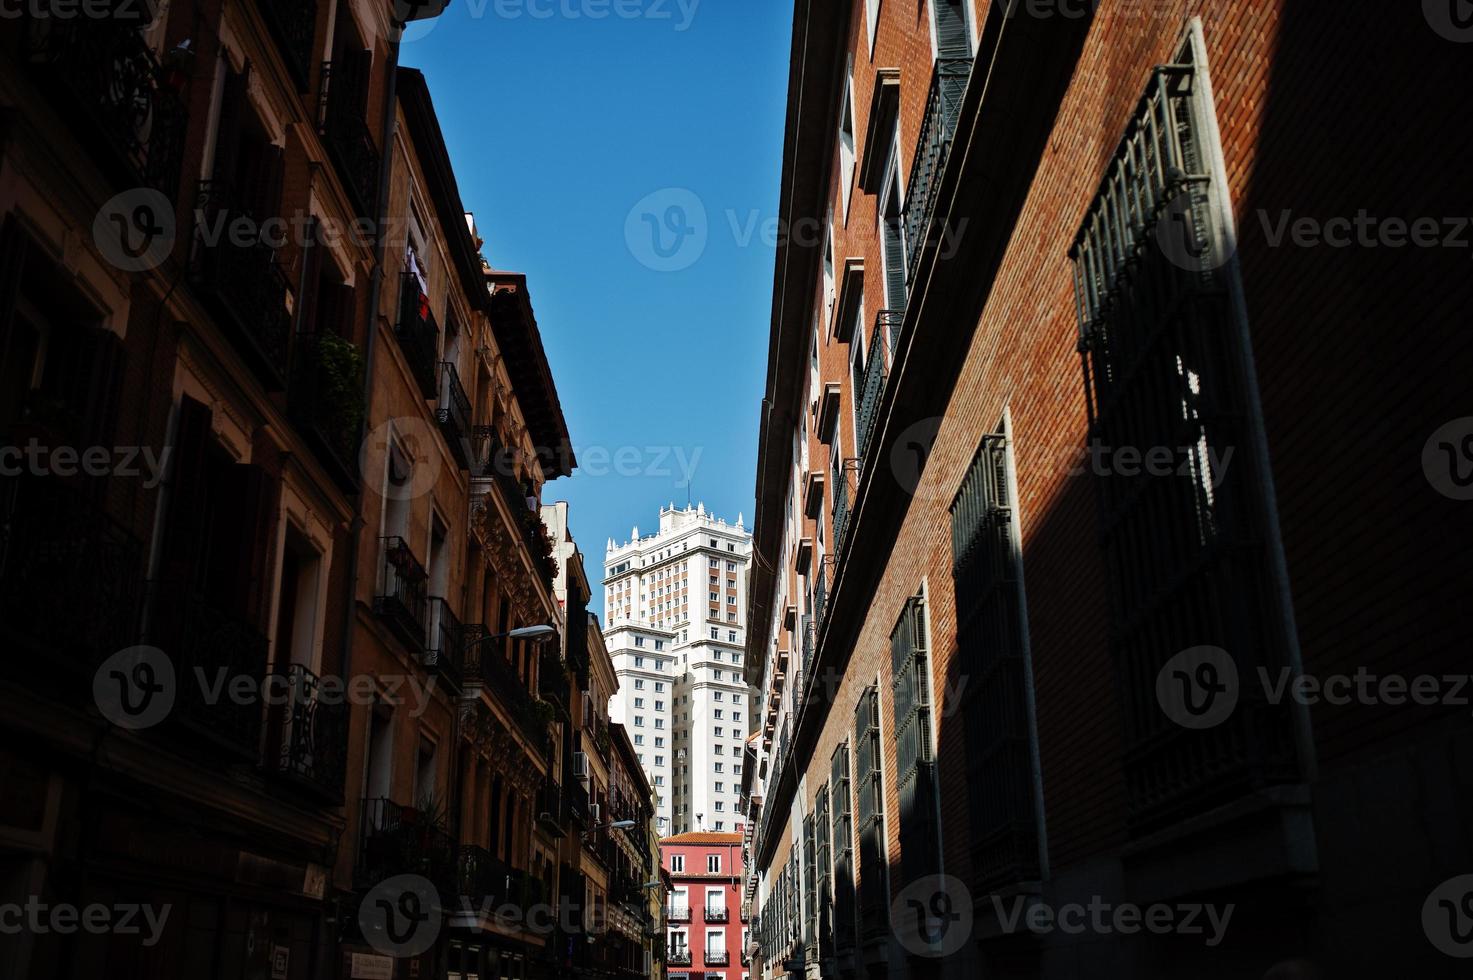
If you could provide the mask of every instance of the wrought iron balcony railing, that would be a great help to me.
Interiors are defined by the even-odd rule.
[[[380,162],[380,154],[363,115],[368,83],[368,59],[350,57],[340,62],[323,62],[319,99],[320,130],[359,216],[371,219],[378,217],[371,212],[376,203]]]
[[[729,921],[729,912],[725,906],[718,907],[710,906],[704,907],[704,921],[708,923],[724,923]]]
[[[846,542],[846,536],[850,515],[850,489],[848,484],[847,465],[842,468],[835,481],[834,492],[833,525],[833,545],[836,555],[842,555]]]
[[[387,878],[402,874],[415,874],[426,878],[445,894],[454,894],[457,878],[457,851],[454,840],[444,827],[428,813],[383,798],[363,799],[360,808],[359,845],[355,882],[359,888],[367,888]]]
[[[545,585],[550,589],[557,572],[557,561],[552,555],[552,544],[541,521],[540,510],[529,505],[529,494],[516,482],[511,454],[498,441],[491,426],[478,426],[473,429],[472,474],[490,481],[502,498],[530,555],[534,567],[538,569]]]
[[[555,836],[560,837],[564,835],[563,820],[563,795],[561,786],[553,777],[547,776],[537,793],[536,808],[539,822],[544,830]]]
[[[439,376],[438,389],[437,420],[447,444],[459,462],[462,469],[470,470],[472,462],[471,440],[472,436],[471,411],[470,401],[460,380],[457,369],[453,363],[443,361],[438,364]]]
[[[878,419],[879,410],[888,377],[893,348],[892,343],[904,315],[904,311],[882,310],[877,314],[869,345],[865,352],[867,358],[859,395],[859,405],[856,417],[858,456],[864,459]]]
[[[360,432],[364,417],[363,392],[364,359],[360,348],[333,334],[306,334],[297,336],[293,344],[291,385],[288,397],[288,411],[294,423],[313,445],[334,479],[345,489],[356,492],[359,480]]]
[[[426,591],[427,573],[411,551],[407,542],[402,537],[393,536],[380,539],[382,554],[379,579],[375,601],[375,611],[393,627],[404,642],[416,651],[422,651],[427,636],[428,606]]]
[[[514,901],[521,891],[519,886],[522,875],[503,860],[496,857],[483,847],[471,845],[461,845],[458,850],[456,865],[456,895],[468,900],[473,910],[485,906],[498,907]]]
[[[673,966],[690,966],[692,962],[692,955],[690,949],[686,948],[677,948],[670,951],[668,959],[668,965]]]
[[[61,682],[65,687],[90,692],[91,688],[75,681],[89,676],[101,659],[137,642],[142,603],[143,542],[110,518],[94,499],[56,477],[25,476],[0,480],[0,639],[7,650],[35,665],[48,665],[69,676]],[[40,680],[39,671],[16,671],[13,676],[20,681]]]
[[[458,619],[451,610],[445,599],[438,597],[428,597],[427,602],[427,630],[423,659],[426,668],[440,677],[454,690],[460,690],[463,676],[463,656],[464,630]]]
[[[727,966],[730,962],[729,952],[724,949],[705,949],[703,960],[706,966]]]
[[[279,774],[329,805],[341,804],[343,796],[348,728],[348,704],[340,698],[323,699],[321,679],[305,667],[296,664],[277,665],[275,673],[282,682],[286,698],[272,707],[271,740],[267,743],[277,748],[275,756],[266,760]]]
[[[199,182],[195,212],[203,221],[196,229],[195,252],[192,261],[193,280],[213,301],[215,310],[227,323],[230,334],[265,383],[276,391],[284,388],[287,380],[291,318],[288,308],[289,284],[274,257],[274,250],[257,236],[243,242],[231,229],[238,222],[251,229],[261,228],[254,216],[240,204],[238,192],[215,181]]]
[[[266,678],[268,639],[255,623],[218,605],[193,590],[173,583],[151,583],[151,619],[147,633],[150,644],[164,651],[172,661],[178,684],[172,718],[189,727],[198,737],[244,759],[257,759],[263,718],[258,700],[213,695],[215,691],[230,692],[235,684],[246,683],[252,690],[260,690]]]
[[[683,905],[671,905],[666,907],[666,915],[667,921],[674,922],[689,922],[691,916],[689,906]]]
[[[926,241],[940,183],[949,155],[960,109],[970,75],[972,63],[970,59],[938,59],[934,70],[926,107],[913,161],[905,200],[904,231],[907,262],[907,283],[913,282],[918,268],[918,261]]]
[[[490,632],[483,624],[463,626],[464,646],[464,675],[467,682],[478,684],[500,702],[539,753],[549,754],[548,733],[549,718],[538,706],[539,702],[532,696],[525,683],[503,654],[500,646],[481,642]]]
[[[33,17],[27,26],[26,51],[28,60],[46,75],[47,89],[61,104],[63,118],[76,123],[82,140],[102,144],[130,186],[140,184],[159,191],[172,203],[176,203],[189,115],[179,95],[164,84],[160,65],[141,32],[147,20],[118,17]]]
[[[400,278],[400,300],[398,321],[395,328],[395,335],[424,397],[428,399],[437,397],[437,374],[439,335],[437,323],[431,311],[428,297],[422,293],[418,277],[412,273],[403,273]],[[463,417],[469,418],[468,399]]]
[[[276,38],[287,66],[302,91],[308,88],[318,8],[317,0],[260,0],[259,5],[269,26]]]

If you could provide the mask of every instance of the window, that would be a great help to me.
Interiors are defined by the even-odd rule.
[[[635,690],[644,690],[645,686],[644,680],[637,678],[634,682],[634,686]]]
[[[642,746],[644,743],[644,736],[641,734],[636,734],[633,738],[634,745],[638,746]]]
[[[664,682],[656,682],[654,688],[656,693],[662,693],[664,689]]]
[[[636,727],[644,727],[644,716],[636,715],[634,719],[634,723]]]
[[[713,715],[716,720],[723,720],[723,713],[722,709],[714,709]]]
[[[742,764],[733,764],[732,769],[732,775],[741,775],[742,771]]]
[[[722,726],[715,726],[713,733],[714,737],[722,737],[724,733],[724,730]]]
[[[635,643],[636,647],[645,647],[645,637],[641,636],[635,636]],[[642,665],[642,658],[636,658],[639,661],[637,665]]]
[[[644,699],[638,697],[634,699],[634,707],[639,708],[644,708]]]
[[[869,55],[873,60],[877,28],[877,21],[881,5],[881,0],[866,0],[866,21]]]
[[[852,194],[856,161],[856,148],[853,85],[853,69],[851,60],[847,70],[839,134],[839,151],[841,166],[841,189],[842,219],[846,224]]]
[[[866,931],[883,928],[888,923],[889,893],[883,824],[882,750],[880,739],[878,690],[871,685],[860,697],[855,716],[856,786],[860,877],[858,883],[860,920]]]
[[[724,803],[718,799],[714,804],[715,810],[717,812],[724,812]]]
[[[1237,711],[1224,723],[1181,739],[1155,704],[1155,680],[1164,651],[1206,644],[1231,651],[1240,677],[1287,668],[1292,640],[1277,616],[1246,613],[1288,589],[1278,572],[1277,537],[1265,523],[1272,506],[1257,458],[1267,458],[1258,429],[1250,423],[1253,380],[1238,268],[1223,249],[1232,206],[1223,169],[1199,28],[1195,26],[1170,65],[1156,68],[1071,249],[1091,446],[1158,446],[1167,432],[1175,453],[1175,477],[1114,474],[1096,479],[1102,561],[1110,580],[1111,650],[1126,721],[1123,747],[1133,831],[1142,834],[1223,803],[1219,772],[1238,772],[1237,786],[1297,782],[1300,777],[1288,701],[1255,712]],[[1114,203],[1126,198],[1162,202],[1144,214],[1115,212]],[[1231,467],[1218,466],[1227,446],[1240,448]],[[1120,254],[1147,245],[1139,260],[1119,263]],[[1215,759],[1211,771],[1189,760]],[[1010,648],[1027,657],[1016,636]]]
[[[742,700],[742,695],[733,693],[730,698],[730,700],[733,705],[740,704]]]
[[[836,949],[842,951],[852,949],[855,941],[855,899],[852,850],[852,828],[849,747],[847,743],[841,743],[831,757],[831,775],[829,786],[832,814],[832,824],[834,892],[834,943]]]
[[[634,659],[634,664],[636,668],[643,668],[645,663],[644,658],[640,656],[636,656]]]
[[[655,710],[659,711],[663,711],[665,705],[664,701],[660,700],[655,700]]]
[[[879,214],[885,307],[888,311],[903,311],[907,302],[906,243],[904,235],[905,204],[900,183],[900,163],[898,153],[898,129],[891,137],[891,147],[879,204]],[[860,323],[855,326],[857,338],[863,336],[864,324]]]
[[[728,642],[737,643],[737,636],[736,631],[728,631]],[[735,654],[733,654],[733,662],[739,662],[739,660]]]
[[[664,719],[658,717],[655,719],[655,723],[654,727],[658,730],[664,730]]]
[[[684,855],[678,854],[672,854],[670,861],[670,870],[677,873],[685,871],[685,859]]]
[[[659,748],[664,746],[664,741],[665,741],[663,737],[657,736],[655,739],[655,747]]]
[[[654,755],[654,765],[659,766],[664,766],[664,757],[661,755]]]
[[[723,762],[715,762],[713,767],[713,771],[717,773],[721,773],[724,771]]]
[[[908,600],[891,636],[893,679],[894,738],[896,745],[896,769],[903,880],[910,881],[938,872],[940,857],[935,845],[940,835],[935,764],[932,747],[931,690],[927,651],[927,608],[923,595]]]
[[[970,59],[972,55],[972,37],[967,10],[970,0],[930,0],[931,30],[933,45],[938,60],[955,59]]]
[[[731,719],[734,722],[740,722],[742,717],[740,712],[732,712]]]
[[[714,784],[714,791],[719,793],[724,791],[724,783],[720,781],[716,781]]]
[[[707,856],[707,873],[714,874],[720,873],[721,869],[721,857],[717,854],[712,854]]]

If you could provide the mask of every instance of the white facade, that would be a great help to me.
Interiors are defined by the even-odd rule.
[[[610,540],[605,562],[606,641],[621,685],[610,705],[610,717],[627,728],[656,795],[658,828],[662,836],[698,830],[734,832],[742,818],[739,808],[743,743],[755,722],[753,692],[743,679],[748,572],[752,541],[740,517],[734,525],[706,513],[703,506],[661,509],[659,532],[641,538],[636,526],[630,541],[620,546]]]

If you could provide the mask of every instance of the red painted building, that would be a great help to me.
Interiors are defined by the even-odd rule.
[[[748,975],[744,955],[747,938],[747,925],[740,899],[740,883],[743,875],[741,833],[690,832],[660,840],[661,866],[669,873],[672,884],[666,915],[668,942],[667,972],[671,980],[746,980]]]

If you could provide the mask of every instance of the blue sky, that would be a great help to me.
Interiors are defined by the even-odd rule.
[[[657,507],[686,500],[683,472],[694,472],[692,498],[727,519],[752,518],[757,429],[771,307],[774,242],[761,228],[777,214],[792,0],[456,0],[439,20],[407,30],[400,61],[426,73],[467,209],[474,211],[492,266],[527,273],[534,305],[582,471],[549,485],[546,500],[567,499],[600,614],[605,539],[624,540],[636,523],[646,534],[657,525]]]

